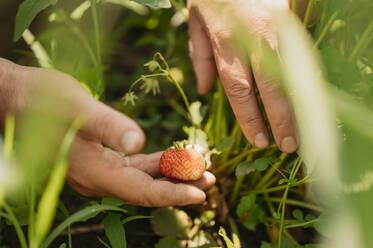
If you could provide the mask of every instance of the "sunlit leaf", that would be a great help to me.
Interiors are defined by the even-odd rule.
[[[169,0],[131,0],[144,5],[152,7],[165,8],[170,8],[171,6],[171,4]]]
[[[21,37],[23,33],[29,26],[38,13],[50,6],[56,4],[58,0],[25,0],[19,7],[16,18],[16,22],[14,36],[14,41],[16,41]]]

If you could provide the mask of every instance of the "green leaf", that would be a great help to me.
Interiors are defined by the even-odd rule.
[[[50,6],[56,4],[58,0],[25,0],[19,7],[16,18],[16,22],[14,36],[14,41],[15,41],[19,40],[23,33],[29,26],[38,13]]]
[[[215,149],[219,152],[223,152],[227,150],[232,146],[234,142],[234,139],[235,138],[227,136],[229,137],[225,137]]]
[[[202,118],[200,110],[201,106],[201,102],[197,101],[192,103],[191,103],[190,107],[191,115],[191,120],[194,125],[199,126],[200,126],[201,122],[202,122]]]
[[[267,169],[269,165],[269,164],[274,163],[279,161],[279,158],[275,156],[269,156],[271,157],[267,157],[256,159],[254,162],[254,167],[259,171],[263,171]]]
[[[254,205],[256,200],[256,195],[254,194],[250,194],[241,198],[236,210],[237,216],[240,218],[242,218],[247,211],[251,209]]]
[[[273,244],[263,241],[262,242],[260,248],[274,248],[277,247]]]
[[[109,240],[112,247],[113,248],[126,248],[127,246],[124,227],[120,219],[121,215],[113,213],[109,213],[107,217],[105,217],[105,218],[102,223],[103,223],[105,231],[105,233]]]
[[[70,225],[76,222],[78,222],[84,219],[88,216],[94,216],[99,213],[105,211],[119,211],[125,213],[126,211],[120,208],[108,205],[93,205],[95,206],[90,206],[83,209],[75,213],[69,217],[55,228],[50,234],[44,242],[41,247],[43,248],[47,248],[62,231]]]
[[[246,161],[239,163],[235,171],[236,173],[236,177],[241,177],[249,174],[254,171],[255,171],[255,169],[252,162]]]
[[[303,222],[303,212],[299,209],[295,209],[292,213],[293,217],[299,221]]]
[[[143,5],[150,6],[150,7],[165,8],[170,8],[171,6],[171,4],[169,0],[131,0]]]
[[[264,218],[264,212],[259,205],[255,203],[256,199],[256,198],[255,194],[250,194],[246,196],[241,198],[239,203],[236,209],[236,213],[239,218],[244,218],[243,224],[246,228],[250,230],[254,230],[257,224],[259,224]]]
[[[31,240],[31,243],[38,247],[44,239],[50,229],[53,222],[58,205],[59,199],[60,194],[63,188],[68,167],[68,154],[75,137],[75,135],[82,123],[82,119],[77,119],[72,125],[72,127],[68,131],[64,139],[59,152],[56,165],[52,172],[45,190],[41,198],[39,203],[35,221],[35,228],[34,239]]]
[[[125,204],[126,203],[122,200],[112,197],[105,197],[107,198],[102,198],[101,204],[104,205],[109,205],[117,207],[119,207]]]
[[[188,135],[188,140],[191,144],[195,144],[199,145],[207,150],[208,150],[207,135],[203,130],[193,127],[183,127],[184,132]]]
[[[161,236],[175,237],[180,238],[186,238],[188,235],[188,231],[192,224],[190,217],[183,211],[177,209],[171,208],[159,208],[152,212],[153,218],[151,221],[153,229],[155,233]]]

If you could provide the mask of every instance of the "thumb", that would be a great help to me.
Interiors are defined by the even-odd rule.
[[[89,105],[88,114],[88,118],[82,129],[89,137],[94,139],[101,143],[110,147],[117,151],[127,154],[132,154],[140,152],[144,146],[145,142],[145,134],[135,121],[123,114],[96,100],[92,99],[93,103]]]

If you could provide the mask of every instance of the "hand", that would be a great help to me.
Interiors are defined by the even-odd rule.
[[[145,135],[139,126],[131,119],[96,100],[73,78],[63,73],[53,70],[24,67],[19,66],[0,58],[0,103],[2,103],[0,110],[0,117],[4,117],[5,113],[11,111],[20,111],[34,101],[32,91],[48,88],[49,94],[53,95],[52,99],[58,99],[58,105],[69,106],[61,113],[68,113],[65,117],[69,120],[77,116],[82,116],[85,122],[74,141],[69,158],[70,163],[67,177],[67,181],[72,188],[81,194],[87,196],[113,196],[125,200],[127,204],[146,206],[166,206],[196,204],[205,201],[205,194],[202,190],[215,183],[215,177],[207,171],[200,180],[192,183],[177,183],[164,179],[153,179],[160,176],[159,165],[158,165],[161,153],[157,153],[146,155],[141,154],[123,157],[119,152],[130,154],[139,152],[145,144]]]
[[[259,91],[262,100],[271,126],[274,138],[279,148],[284,152],[290,153],[296,151],[297,143],[292,109],[285,95],[276,83],[276,78],[267,76],[260,68],[258,62],[255,58],[255,51],[251,58],[251,71],[246,58],[239,57],[232,45],[232,34],[234,30],[232,26],[232,15],[241,20],[254,37],[264,40],[276,53],[278,45],[275,32],[272,28],[272,23],[270,8],[279,11],[290,11],[289,0],[271,0],[267,1],[245,0],[220,0],[210,1],[188,0],[189,18],[189,44],[190,54],[197,79],[197,86],[199,94],[206,94],[214,85],[218,73],[221,79],[229,101],[236,117],[244,134],[250,143],[259,148],[265,148],[269,143],[269,137],[256,96],[254,82]],[[303,13],[306,6],[306,1],[300,1],[298,13]],[[223,10],[216,11],[218,7],[211,4],[222,4]]]

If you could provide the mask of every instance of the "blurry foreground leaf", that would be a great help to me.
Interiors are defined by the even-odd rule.
[[[165,8],[170,8],[171,6],[171,4],[169,0],[131,0],[144,5],[152,7]]]
[[[38,13],[45,9],[46,8],[57,3],[57,0],[26,0],[19,6],[16,18],[16,22],[14,36],[14,41],[16,41],[21,37],[23,33],[29,26]]]
[[[153,229],[155,233],[161,236],[173,237],[184,238],[188,237],[188,231],[192,224],[192,222],[190,218],[184,211],[173,208],[159,208],[152,212],[153,218],[151,221]]]

